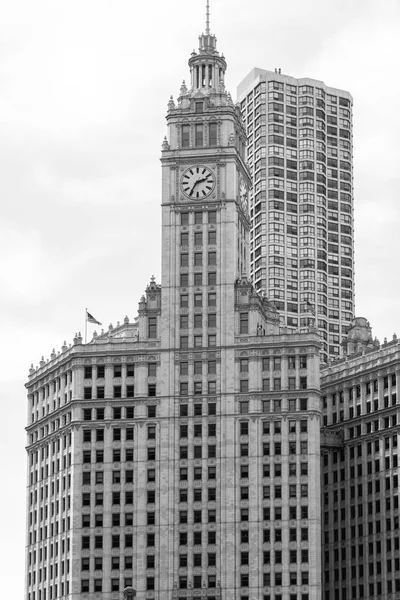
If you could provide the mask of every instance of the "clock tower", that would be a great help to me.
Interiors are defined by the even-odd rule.
[[[246,136],[240,111],[225,88],[225,74],[227,66],[224,56],[217,51],[216,37],[210,33],[207,7],[206,33],[199,36],[199,52],[193,51],[189,59],[190,75],[190,87],[183,81],[177,101],[170,99],[167,113],[168,134],[162,146],[162,239],[163,341],[167,348],[222,346],[234,342],[234,328],[230,322],[234,314],[234,283],[249,271],[249,220],[247,198],[251,180],[244,156]]]

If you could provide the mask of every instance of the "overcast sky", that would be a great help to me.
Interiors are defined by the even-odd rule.
[[[60,349],[64,340],[70,343],[76,331],[84,331],[84,307],[106,326],[136,315],[137,303],[152,274],[160,281],[160,146],[167,129],[164,121],[169,95],[177,96],[183,78],[188,80],[188,59],[204,27],[205,0],[177,0],[145,2],[130,0],[3,0],[0,28],[0,296],[3,338],[0,395],[5,418],[0,443],[2,486],[0,513],[0,573],[1,597],[23,598],[25,503],[25,445],[26,397],[24,387],[30,365]],[[211,28],[228,63],[227,86],[235,98],[237,85],[253,67],[268,69],[280,68],[285,75],[322,79],[327,85],[351,91],[354,100],[355,233],[356,237],[356,315],[368,317],[378,338],[400,334],[399,229],[400,116],[399,111],[400,3],[396,0],[245,0],[211,0]]]

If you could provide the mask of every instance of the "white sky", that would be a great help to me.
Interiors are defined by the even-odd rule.
[[[0,396],[5,416],[0,443],[2,486],[0,513],[0,581],[2,597],[22,598],[24,585],[25,469],[25,384],[29,365],[49,356],[53,346],[58,352],[64,340],[70,343],[76,331],[83,331],[85,307],[107,327],[128,315],[132,320],[136,314],[137,304],[152,274],[160,281],[160,146],[167,129],[164,120],[169,95],[177,96],[182,79],[188,79],[188,59],[204,27],[205,0],[178,0],[143,2],[136,0],[14,0],[2,4],[0,30],[0,311],[3,335]],[[356,209],[356,314],[368,318],[378,339],[400,332],[398,313],[400,306],[398,263],[400,254],[399,213],[400,116],[399,111],[400,3],[396,0],[285,0],[276,2],[261,0],[211,0],[211,28],[228,62],[227,86],[235,98],[237,84],[255,66],[299,77],[311,77],[351,92],[354,98],[355,205]]]

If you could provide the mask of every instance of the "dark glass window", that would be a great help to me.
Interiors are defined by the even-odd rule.
[[[181,132],[181,144],[183,148],[189,147],[190,143],[190,126],[188,125],[182,125]]]
[[[209,145],[212,146],[216,146],[217,144],[217,123],[210,123],[209,126]]]

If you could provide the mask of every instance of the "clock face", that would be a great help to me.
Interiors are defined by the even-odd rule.
[[[200,200],[210,195],[214,188],[215,184],[215,179],[211,170],[207,167],[201,165],[199,166],[194,166],[187,169],[182,175],[181,186],[185,195],[192,199]]]
[[[248,205],[248,192],[246,184],[243,178],[241,176],[240,179],[239,189],[241,204],[244,211],[247,211]]]

